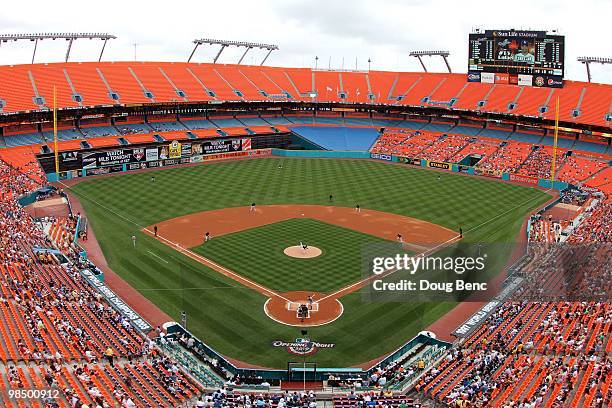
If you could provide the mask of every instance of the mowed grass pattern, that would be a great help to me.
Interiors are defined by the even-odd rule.
[[[181,310],[188,312],[188,328],[220,353],[258,365],[283,368],[290,357],[284,350],[270,347],[270,341],[294,339],[300,331],[272,322],[263,311],[265,297],[228,279],[139,232],[140,228],[167,219],[199,211],[247,205],[252,202],[259,204],[312,204],[327,205],[330,192],[334,195],[334,205],[351,207],[355,205],[408,216],[440,224],[455,230],[461,225],[465,233],[465,240],[476,242],[510,242],[517,236],[525,214],[544,203],[550,196],[538,190],[494,181],[372,161],[311,159],[266,158],[162,170],[154,173],[137,173],[87,180],[72,188],[84,206],[110,267],[178,322]],[[310,330],[309,334],[318,341],[336,343],[336,348],[318,354],[316,359],[320,367],[350,365],[372,360],[396,348],[453,307],[455,303],[364,303],[356,292],[341,299],[346,313],[333,324]],[[133,249],[130,236],[137,234],[138,246]],[[156,175],[156,183],[150,182],[151,174]]]
[[[301,290],[314,291],[327,293],[341,288],[362,278],[361,263],[362,249],[365,245],[386,241],[382,239],[308,218],[297,218],[219,237],[192,250],[270,289],[282,292]],[[283,250],[289,246],[298,245],[300,241],[319,248],[323,251],[319,257],[307,259],[292,258],[284,254]]]

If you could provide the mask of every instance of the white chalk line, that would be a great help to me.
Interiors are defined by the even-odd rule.
[[[178,251],[187,255],[194,259],[198,260],[205,265],[211,266],[220,270],[235,278],[234,280],[239,281],[241,280],[259,289],[269,295],[276,296],[288,302],[291,301],[276,292],[261,285],[218,264],[217,263],[190,250],[182,247],[178,244],[158,234],[157,238],[166,242],[171,247]],[[154,236],[154,232],[136,222],[109,208],[95,200],[83,195],[81,196],[132,224],[147,232],[152,236]],[[69,189],[71,187],[60,181],[59,183]]]
[[[159,259],[167,264],[169,263],[168,261],[160,257],[160,256],[149,250],[146,251],[155,257]]]
[[[321,301],[336,296],[347,291],[357,286],[362,285],[376,278],[381,278],[386,277],[400,270],[394,268],[386,271],[379,275],[373,275],[356,282],[325,296],[318,301]],[[468,229],[465,233],[469,233],[523,206],[536,199],[538,197],[534,197],[510,209],[491,218],[472,228]],[[416,257],[427,256],[439,248],[460,238],[456,236],[428,250],[416,255]],[[545,191],[549,192],[551,189]]]

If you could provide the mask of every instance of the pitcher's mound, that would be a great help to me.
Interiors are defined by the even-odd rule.
[[[296,258],[313,258],[322,255],[322,250],[316,247],[312,246],[308,246],[307,249],[303,249],[301,246],[298,245],[285,248],[283,252],[285,255]]]

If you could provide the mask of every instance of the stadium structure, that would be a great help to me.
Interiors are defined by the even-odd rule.
[[[533,43],[513,40],[514,32],[472,32],[469,73],[451,73],[446,51],[415,51],[412,56],[443,56],[449,73],[397,72],[274,67],[263,65],[277,45],[208,39],[196,39],[189,61],[200,46],[221,46],[213,62],[102,62],[104,47],[114,35],[61,33],[0,36],[0,41],[66,39],[69,43],[64,63],[35,63],[35,50],[30,64],[0,66],[0,400],[5,407],[160,407],[181,406],[336,407],[381,406],[602,407],[610,404],[611,354],[610,252],[612,209],[612,85],[588,82],[564,80],[559,48],[550,48],[550,73],[523,70],[533,57]],[[496,263],[482,276],[495,292],[481,298],[471,293],[436,298],[377,298],[369,290],[373,277],[362,273],[363,252],[372,245],[403,250],[412,256],[495,251]],[[69,62],[71,42],[85,37],[104,40],[98,62]],[[490,34],[513,59],[515,65],[489,68],[477,56]],[[244,53],[236,64],[215,63],[225,47],[243,47]],[[245,54],[254,47],[268,52],[260,65],[242,65]],[[386,268],[383,277],[392,280],[398,271]],[[579,62],[603,63],[606,59],[584,58]],[[546,44],[563,44],[557,34]]]

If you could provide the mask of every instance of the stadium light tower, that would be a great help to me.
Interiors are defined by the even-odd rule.
[[[241,63],[248,52],[250,50],[254,48],[260,49],[264,49],[268,51],[266,55],[260,64],[260,66],[264,64],[272,51],[279,49],[278,45],[270,44],[256,43],[237,41],[232,41],[212,39],[196,39],[192,41],[195,45],[189,57],[187,62],[190,62],[197,49],[200,45],[220,45],[221,47],[212,62],[216,63],[221,54],[226,47],[232,46],[245,48],[245,50],[237,64]]]
[[[63,39],[69,42],[65,57],[65,62],[68,62],[73,41],[79,39],[99,39],[104,41],[102,47],[99,57],[98,62],[100,62],[108,40],[111,39],[116,39],[116,36],[105,33],[36,33],[34,34],[4,34],[0,35],[0,44],[10,41],[16,41],[25,40],[34,42],[34,48],[32,56],[32,64],[34,63],[38,42],[39,40],[52,39],[50,40]]]
[[[447,59],[450,54],[448,51],[437,51],[414,51],[410,52],[409,56],[416,57],[419,61],[424,71],[424,72],[428,72],[426,67],[422,59],[423,56],[441,56],[445,63],[449,73],[453,73]]]
[[[595,63],[608,64],[612,64],[612,58],[590,57],[579,57],[578,56],[577,61],[582,63],[585,64],[586,68],[587,76],[589,84],[591,82],[590,63]]]

